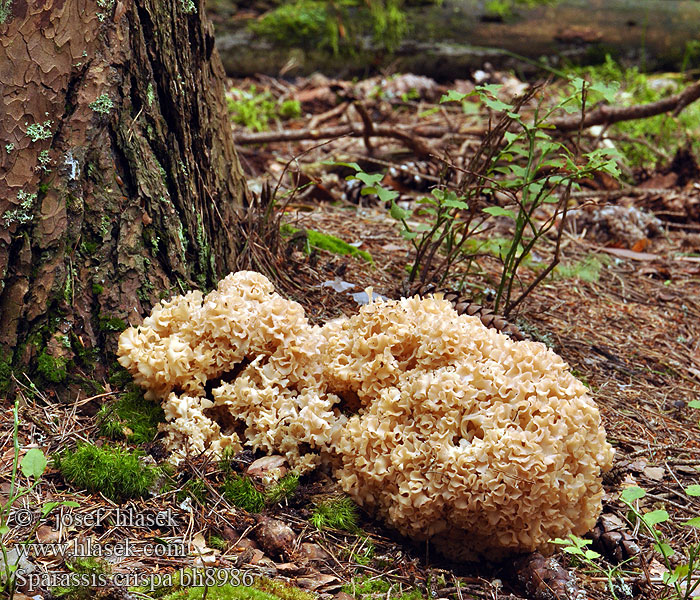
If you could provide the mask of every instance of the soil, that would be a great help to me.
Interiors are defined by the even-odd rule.
[[[560,238],[560,266],[528,295],[507,317],[530,339],[546,343],[567,361],[575,375],[590,388],[616,453],[613,474],[605,480],[604,515],[617,517],[622,531],[641,549],[637,560],[616,570],[610,551],[595,562],[602,568],[594,572],[559,551],[555,556],[590,598],[611,598],[610,579],[618,598],[658,598],[668,591],[662,582],[664,567],[649,535],[632,521],[619,497],[623,487],[639,486],[648,493],[639,503],[642,511],[664,508],[671,518],[658,526],[674,550],[671,565],[682,563],[684,550],[699,543],[694,529],[681,524],[699,514],[700,504],[683,490],[700,482],[700,411],[692,404],[700,399],[700,187],[692,155],[672,166],[660,165],[620,184],[602,178],[589,180],[569,202],[575,217]],[[361,112],[375,124],[419,138],[431,155],[446,157],[456,166],[480,144],[490,116],[480,111],[470,115],[437,101],[447,89],[427,80],[376,79],[356,84],[316,77],[293,83],[266,78],[230,82],[231,88],[269,90],[275,98],[300,100],[302,117],[270,123],[270,140],[277,131],[281,140],[253,146],[251,132],[239,125],[235,130],[241,160],[253,191],[265,181],[279,182],[276,201],[288,224],[333,235],[371,254],[373,263],[320,250],[307,254],[301,243],[271,259],[289,275],[280,284],[284,293],[301,303],[315,323],[358,311],[352,294],[371,286],[374,292],[395,299],[407,291],[406,266],[411,264],[411,246],[385,205],[374,196],[352,197],[344,178],[353,170],[324,163],[357,162],[370,174],[416,160],[416,145],[398,135],[373,136]],[[208,501],[176,501],[174,491],[130,506],[173,512],[179,527],[139,531],[134,543],[141,548],[152,538],[185,538],[200,548],[203,561],[291,582],[328,598],[347,598],[339,588],[359,575],[389,581],[393,587],[380,597],[393,598],[415,587],[430,598],[545,598],[548,590],[517,582],[510,564],[449,564],[425,547],[397,537],[366,515],[361,515],[362,534],[310,528],[308,518],[314,502],[337,493],[332,479],[320,472],[303,479],[297,495],[264,513],[290,526],[297,540],[268,554],[250,539],[260,519],[228,504],[214,489],[221,475],[217,464],[200,457],[186,464],[191,476],[207,475],[211,483]],[[23,381],[20,445],[36,444],[49,454],[82,439],[96,439],[95,420],[85,408],[105,398],[77,398],[71,405],[58,405]],[[463,296],[487,306],[492,303],[503,265],[497,255],[477,251],[465,274],[466,264],[458,265],[445,285],[464,279]],[[72,490],[52,468],[32,500],[78,500],[78,514],[115,509],[105,498]],[[119,561],[113,569],[127,571],[159,569],[162,573],[191,563],[191,558],[158,557],[139,552]],[[518,285],[525,289],[557,251],[555,228],[534,247],[532,260],[521,269]],[[290,133],[341,127],[355,122],[360,134],[286,141]],[[3,414],[3,472],[9,472],[13,455],[11,414]],[[411,207],[424,192],[386,178],[385,185],[401,191],[400,201]],[[487,76],[510,92],[522,90],[521,81],[493,72]],[[494,229],[474,236],[482,240],[511,233],[509,221],[496,220]],[[66,528],[41,527],[37,540],[66,540]],[[52,571],[63,565],[58,555],[36,560]],[[211,534],[228,542],[224,553],[209,549]],[[92,527],[81,532],[118,537],[120,532]],[[352,283],[352,290],[335,292],[328,282]],[[651,218],[632,231],[627,225],[641,214]],[[600,216],[606,208],[626,209],[607,220]],[[375,546],[374,555],[363,559],[367,539]],[[426,174],[424,166],[412,164],[408,172]],[[452,87],[468,91],[474,84],[462,81]],[[439,170],[427,178],[445,179]],[[6,497],[9,486],[6,480],[0,492]],[[302,188],[292,195],[297,180]]]

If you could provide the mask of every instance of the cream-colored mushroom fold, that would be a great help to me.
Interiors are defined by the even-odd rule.
[[[339,398],[325,392],[319,349],[319,329],[308,324],[301,306],[280,296],[266,277],[255,272],[243,271],[227,275],[207,297],[196,291],[158,304],[140,326],[122,332],[119,345],[119,363],[132,373],[136,382],[147,390],[145,396],[162,401],[167,421],[160,427],[165,433],[164,442],[176,462],[184,456],[208,451],[219,452],[228,445],[237,451],[245,445],[268,452],[283,453],[298,471],[307,471],[319,463],[319,449],[325,446],[337,412],[333,407]],[[212,390],[207,398],[207,386]]]
[[[538,342],[519,342],[483,325],[478,318],[457,314],[441,296],[370,302],[351,317],[334,320],[321,327],[310,326],[300,305],[280,297],[266,277],[249,271],[228,275],[207,297],[196,291],[157,305],[141,326],[126,330],[120,338],[119,359],[150,397],[162,401],[165,411],[164,440],[175,461],[187,455],[249,447],[270,454],[283,454],[294,468],[304,473],[324,460],[331,464],[342,487],[361,505],[404,534],[418,540],[431,540],[447,556],[467,560],[546,548],[549,539],[588,532],[601,510],[601,472],[611,468],[612,454],[595,403],[559,356]]]
[[[322,350],[331,388],[356,393],[364,407],[335,433],[331,443],[339,483],[360,505],[377,514],[403,534],[418,540],[430,539],[447,556],[467,560],[484,556],[496,558],[509,553],[546,549],[548,540],[591,530],[601,509],[601,471],[610,469],[613,453],[602,429],[599,412],[583,385],[572,376],[561,358],[539,342],[518,342],[481,324],[478,318],[459,315],[440,297],[371,303],[349,319],[328,324],[324,329],[326,344]]]

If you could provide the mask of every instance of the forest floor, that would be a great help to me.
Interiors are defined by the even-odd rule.
[[[683,490],[700,482],[700,411],[692,403],[700,399],[700,176],[692,156],[680,153],[672,163],[625,173],[624,184],[604,177],[588,179],[570,202],[573,217],[560,236],[560,264],[507,317],[527,338],[545,343],[565,359],[576,376],[588,386],[601,411],[607,435],[616,452],[613,473],[606,478],[603,505],[607,536],[595,549],[602,555],[583,564],[559,551],[555,556],[589,598],[670,598],[672,590],[663,584],[665,567],[649,533],[631,520],[619,492],[634,485],[647,491],[639,510],[665,509],[671,517],[657,527],[674,550],[670,565],[684,564],[684,553],[700,543],[695,529],[681,524],[700,515],[700,501]],[[401,235],[402,226],[375,194],[362,195],[344,179],[355,171],[338,163],[356,163],[367,173],[382,173],[382,186],[401,192],[397,200],[420,223],[416,202],[431,184],[451,185],[439,155],[459,173],[488,130],[489,113],[438,103],[447,88],[469,93],[474,85],[464,80],[446,88],[423,78],[406,77],[351,83],[317,77],[295,83],[267,78],[230,82],[232,99],[268,95],[270,128],[258,134],[238,124],[235,129],[241,162],[253,190],[261,190],[264,182],[279,183],[277,206],[282,208],[284,222],[303,231],[313,230],[335,236],[372,256],[372,262],[316,248],[309,254],[310,237],[280,253],[277,266],[287,274],[278,281],[286,294],[303,305],[311,320],[319,322],[358,311],[354,294],[372,286],[373,293],[396,299],[407,292],[407,271],[412,255],[411,242]],[[545,598],[549,587],[536,580],[548,572],[535,570],[525,574],[525,584],[515,582],[512,564],[451,564],[428,548],[400,538],[366,515],[361,515],[360,532],[314,529],[308,522],[313,499],[334,494],[335,485],[326,474],[318,473],[304,480],[295,496],[264,513],[289,525],[295,537],[293,552],[276,552],[253,534],[260,521],[225,502],[210,485],[207,501],[183,500],[176,490],[133,505],[142,510],[172,510],[188,543],[198,549],[200,563],[285,581],[329,599],[489,598]],[[502,271],[502,247],[488,241],[512,236],[512,220],[494,217],[491,228],[475,231],[470,260],[457,264],[444,285],[462,280],[462,296],[487,306],[493,302]],[[95,417],[80,408],[94,398],[61,407],[47,401],[29,405],[19,432],[24,439],[50,439],[54,450],[68,439],[94,439]],[[79,515],[115,507],[102,497],[71,491],[54,470],[42,482],[41,501],[77,500]],[[556,226],[538,242],[521,268],[516,287],[523,290],[551,262],[557,247]],[[136,554],[113,565],[114,571],[165,571],[191,564],[191,558]],[[39,542],[62,541],[72,528],[47,524],[36,531]],[[187,466],[191,475],[216,477],[218,464],[198,459]],[[523,84],[510,76],[491,72],[489,81],[503,85],[504,94],[521,91]],[[302,114],[280,123],[278,110],[285,99],[299,101]],[[3,416],[3,463],[11,463],[11,414]],[[112,539],[116,532],[95,526],[79,531],[82,538]],[[265,587],[278,598],[303,598],[295,590]],[[44,568],[59,568],[62,557],[38,558]],[[638,546],[638,556],[620,567],[616,559]],[[248,106],[254,127],[264,108]],[[538,218],[557,217],[545,205]],[[214,547],[211,536],[224,540],[223,548]],[[165,540],[172,532],[164,529],[154,535]],[[137,547],[153,537],[138,534]],[[604,136],[586,140],[592,149]],[[218,597],[211,587],[208,598]]]

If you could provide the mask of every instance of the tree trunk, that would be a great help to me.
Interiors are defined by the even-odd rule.
[[[209,23],[205,23],[202,0],[104,0],[13,0],[9,15],[0,26],[0,85],[3,107],[0,118],[0,392],[12,372],[21,379],[24,371],[36,384],[53,384],[73,395],[77,383],[92,393],[94,379],[103,375],[103,360],[114,350],[118,332],[139,319],[159,299],[194,287],[208,288],[234,267],[236,212],[248,194],[227,122],[222,83],[223,71]]]

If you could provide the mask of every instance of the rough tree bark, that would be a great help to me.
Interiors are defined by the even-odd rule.
[[[118,332],[148,310],[159,299],[194,287],[207,288],[235,266],[235,213],[248,194],[227,124],[222,82],[223,72],[210,25],[205,22],[202,0],[106,0],[13,0],[8,18],[0,26],[0,221],[0,391],[13,370],[73,394],[77,383],[90,390],[90,381],[101,375],[100,362],[114,348]]]

